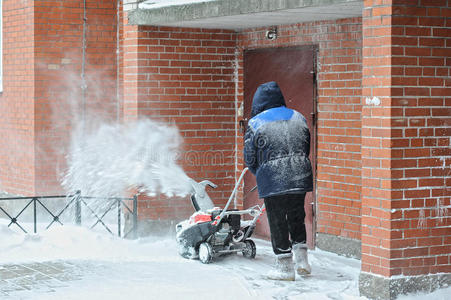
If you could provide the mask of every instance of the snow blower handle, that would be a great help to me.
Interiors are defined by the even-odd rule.
[[[252,234],[256,227],[256,224],[260,217],[266,210],[265,205],[264,203],[261,207],[257,205],[254,207],[257,207],[259,209],[251,215],[253,218],[251,222],[248,230],[247,230],[245,235],[243,239],[244,240],[246,239]]]
[[[200,184],[204,186],[208,185],[209,186],[212,188],[215,188],[213,189],[217,188],[217,185],[212,182],[208,180],[204,180],[199,183]]]
[[[215,218],[215,224],[213,225],[219,225],[219,224],[227,211],[227,210],[231,203],[237,191],[240,184],[244,177],[244,176],[248,170],[247,166],[242,172],[238,180],[235,185],[234,189],[231,194],[228,201],[225,206],[220,215]]]

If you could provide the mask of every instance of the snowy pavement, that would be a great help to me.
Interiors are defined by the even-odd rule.
[[[310,252],[310,260],[313,267],[311,276],[297,278],[295,282],[282,282],[267,280],[263,276],[271,267],[273,260],[271,247],[267,241],[257,240],[257,255],[255,259],[248,259],[240,255],[231,255],[215,259],[211,264],[205,265],[196,260],[187,260],[178,256],[175,240],[170,237],[151,237],[135,241],[123,240],[107,235],[91,232],[86,229],[68,226],[52,229],[39,235],[27,235],[14,232],[0,223],[0,299],[85,299],[176,299],[367,299],[358,295],[358,278],[360,270],[360,261],[317,250]],[[432,298],[420,296],[405,299],[445,299],[443,291]]]

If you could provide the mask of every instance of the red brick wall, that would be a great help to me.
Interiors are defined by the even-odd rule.
[[[401,275],[414,275],[445,272],[451,272],[451,219],[449,214],[451,177],[451,150],[450,146],[451,132],[451,96],[450,79],[451,71],[450,50],[451,44],[450,19],[451,11],[446,1],[409,1],[393,0],[367,3],[364,12],[364,43],[363,96],[373,101],[363,107],[362,142],[363,185],[362,208],[362,271],[386,276]]]
[[[243,100],[242,71],[242,50],[249,48],[319,44],[318,103],[318,187],[319,231],[354,238],[360,238],[360,180],[361,40],[361,18],[330,22],[320,22],[279,27],[279,37],[274,44],[264,38],[264,29],[244,31],[238,35],[239,51],[235,54],[234,34],[230,32],[186,29],[133,26],[126,25],[124,46],[125,58],[124,74],[125,90],[125,116],[129,118],[152,116],[167,122],[173,122],[178,125],[185,139],[187,154],[197,159],[193,166],[185,161],[184,167],[194,179],[208,178],[218,182],[222,190],[212,193],[213,199],[226,199],[232,188],[235,166],[238,171],[243,167],[241,158],[242,140],[240,135],[236,136],[235,106]],[[213,155],[219,154],[228,161],[219,171],[217,166],[208,166],[208,162],[200,161],[206,153]],[[157,204],[145,203],[141,200],[144,209],[157,206],[166,205],[157,215],[164,211],[173,211],[173,207],[181,204],[161,201]],[[238,85],[234,84],[234,71],[237,71]],[[192,212],[191,207],[184,207],[188,212]],[[235,103],[235,93],[239,102]],[[150,209],[145,215],[152,214]]]
[[[147,117],[170,124],[174,124],[179,128],[184,141],[184,148],[179,162],[190,177],[196,180],[208,179],[218,184],[219,188],[208,193],[217,205],[224,205],[234,184],[235,176],[235,86],[234,82],[235,36],[234,32],[219,30],[188,29],[139,26],[126,25],[124,29],[124,115],[126,119],[143,118]],[[168,200],[163,197],[150,198],[140,197],[140,212],[142,219],[149,216],[155,219],[178,219],[189,216],[193,211],[187,199],[174,199]]]
[[[65,169],[71,131],[75,123],[79,122],[82,109],[81,85],[83,32],[83,0],[70,1],[59,0],[55,1],[3,1],[4,20],[4,91],[1,96],[0,123],[0,137],[3,145],[0,150],[0,179],[1,189],[15,194],[52,194],[61,192],[59,180]],[[116,58],[117,26],[116,1],[108,0],[86,2],[87,21],[86,58],[85,73],[87,85],[85,115],[95,114],[97,120],[116,118],[117,104],[117,69]]]
[[[124,74],[123,76],[124,68],[124,23],[124,19],[123,0],[117,0],[117,27],[118,25],[117,32],[117,41],[116,39],[117,47],[116,67],[117,71],[116,75],[117,83],[117,95],[119,102],[119,108],[118,106],[119,111],[116,112],[120,120],[124,120]]]
[[[392,208],[397,210],[392,216],[392,243],[391,247],[394,259],[391,265],[394,274],[414,275],[432,273],[451,273],[451,108],[451,9],[449,1],[421,1],[412,5],[403,1],[395,0],[393,5],[392,32],[392,127],[392,176],[395,180],[391,187],[397,190],[392,200]]]
[[[391,172],[390,168],[391,146],[390,136],[391,132],[390,112],[389,85],[391,81],[390,56],[391,52],[390,45],[390,35],[391,29],[387,17],[380,17],[381,8],[377,7],[374,12],[364,11],[363,26],[367,28],[364,32],[363,43],[363,85],[362,94],[375,103],[375,105],[365,105],[362,110],[362,240],[362,271],[389,276],[386,268],[388,264],[390,239],[389,225],[391,214],[390,207],[391,193],[389,189]],[[364,104],[366,104],[366,98],[363,98]],[[374,14],[374,18],[370,18],[371,14]],[[377,99],[381,102],[377,105]],[[384,29],[384,34],[380,33]]]
[[[34,181],[35,177],[34,166],[35,159],[34,150],[34,56],[34,10],[33,5],[34,1],[29,1],[3,0],[3,92],[0,96],[0,189],[14,194],[34,194]]]
[[[94,122],[93,118],[95,114],[95,121],[115,119],[117,108],[117,67],[116,63],[117,27],[116,0],[86,1],[86,37],[85,44],[86,48],[84,74],[86,82],[85,104],[83,104],[82,79],[83,67],[83,25],[84,11],[83,0],[71,1],[58,0],[60,1],[35,1],[35,40],[36,92],[35,96],[36,144],[36,193],[41,194],[52,194],[61,192],[60,179],[66,167],[66,156],[69,149],[71,130],[85,118],[88,129]]]
[[[239,46],[241,50],[266,47],[285,47],[299,45],[318,45],[318,81],[317,88],[318,92],[317,107],[318,111],[317,180],[316,190],[318,207],[317,222],[317,231],[356,239],[360,239],[360,219],[361,165],[360,161],[361,107],[361,48],[362,30],[360,17],[335,21],[328,21],[298,24],[278,27],[278,39],[274,41],[265,40],[265,28],[244,31],[239,36]]]

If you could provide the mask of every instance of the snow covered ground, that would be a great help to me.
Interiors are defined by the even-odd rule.
[[[4,222],[0,222],[0,299],[9,299],[125,299],[226,299],[367,299],[358,295],[359,261],[318,250],[310,252],[310,259],[314,270],[310,276],[297,278],[295,282],[282,282],[266,280],[263,276],[270,268],[273,260],[270,244],[262,240],[257,240],[257,257],[253,260],[247,259],[240,255],[232,255],[219,258],[210,264],[205,265],[196,260],[187,260],[178,256],[175,242],[172,237],[150,237],[134,241],[118,239],[107,234],[99,234],[83,228],[66,226],[54,228],[37,235],[28,235],[14,231],[7,227]],[[428,295],[409,296],[401,299],[445,299],[451,292],[451,287]],[[52,268],[59,269],[58,274],[54,276],[39,270]],[[4,278],[1,278],[1,274],[10,274]],[[24,287],[15,289],[15,285]]]

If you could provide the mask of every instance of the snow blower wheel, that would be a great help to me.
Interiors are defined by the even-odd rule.
[[[249,239],[244,241],[245,244],[242,252],[243,256],[247,258],[255,258],[256,254],[256,246],[253,240],[252,240]]]
[[[213,250],[210,244],[205,242],[204,242],[200,244],[199,249],[199,259],[202,263],[207,264],[208,264],[212,261],[213,255]]]

